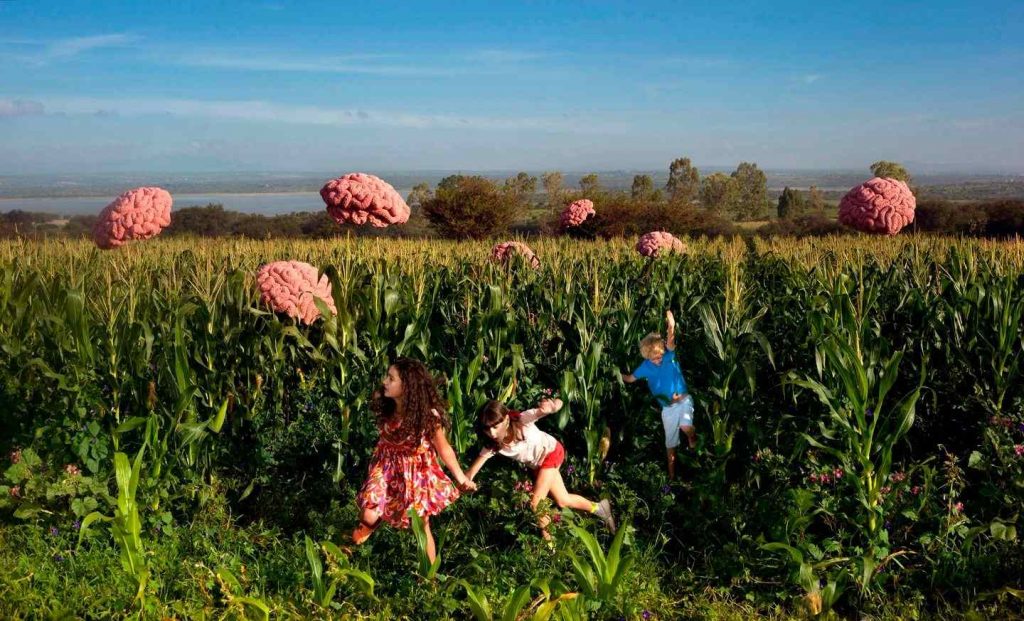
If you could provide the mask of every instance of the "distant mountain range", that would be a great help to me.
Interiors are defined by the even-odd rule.
[[[174,193],[193,194],[223,193],[227,194],[315,192],[328,180],[338,176],[340,172],[319,172],[297,173],[265,172],[233,173],[128,173],[106,174],[20,175],[0,176],[0,198],[113,197],[128,189],[145,185],[158,185]],[[915,185],[921,188],[957,186],[975,190],[978,195],[966,198],[1024,197],[1024,175],[959,173],[953,172],[918,174],[911,168]],[[777,192],[786,186],[803,189],[814,185],[827,194],[845,191],[868,178],[871,172],[864,170],[765,170],[770,191]],[[518,171],[432,171],[371,171],[365,171],[380,176],[399,189],[409,188],[423,181],[433,186],[444,177],[453,174],[475,174],[499,180],[515,175]],[[641,174],[651,175],[656,185],[663,185],[667,177],[666,171],[597,171],[602,186],[611,189],[630,189],[634,175]],[[589,172],[564,172],[564,187],[578,187],[579,179]],[[701,175],[717,172],[731,173],[733,169],[718,167],[700,168]],[[544,171],[526,171],[539,177]]]

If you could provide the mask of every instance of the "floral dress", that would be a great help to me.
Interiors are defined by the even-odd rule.
[[[371,460],[368,477],[357,496],[357,502],[360,508],[373,510],[379,513],[382,519],[397,528],[408,528],[411,523],[407,511],[411,506],[421,518],[436,515],[459,497],[459,491],[438,463],[435,450],[429,438],[423,437],[416,442],[407,437],[399,438],[394,435],[400,423],[396,421],[391,424],[386,423],[379,427],[380,437]]]

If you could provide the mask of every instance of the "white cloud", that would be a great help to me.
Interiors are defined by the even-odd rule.
[[[61,39],[48,44],[43,54],[43,58],[54,59],[72,57],[87,51],[95,49],[114,47],[122,47],[130,44],[137,39],[127,34],[108,34],[91,36]]]
[[[0,99],[0,118],[5,117],[31,116],[44,114],[45,108],[43,104],[37,101],[24,100],[20,99]]]
[[[164,115],[312,125],[345,126],[357,125],[408,128],[447,128],[505,130],[529,129],[571,131],[588,129],[590,125],[582,119],[567,120],[561,117],[507,117],[465,116],[395,111],[334,108],[306,105],[285,104],[263,101],[172,99],[119,98],[115,99],[93,98],[56,98],[46,102],[47,108],[57,114],[80,115],[94,115],[101,110],[107,115],[115,114],[126,117],[150,115]]]

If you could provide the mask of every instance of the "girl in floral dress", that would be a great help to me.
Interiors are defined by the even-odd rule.
[[[427,538],[427,553],[432,563],[436,555],[435,544],[430,528],[429,517],[437,514],[459,497],[459,491],[475,491],[476,485],[466,477],[446,437],[446,431],[450,426],[443,402],[432,377],[423,363],[402,356],[391,365],[373,404],[380,436],[370,463],[368,476],[357,497],[361,521],[352,534],[353,542],[358,545],[366,541],[382,520],[397,528],[408,528],[410,524],[408,511],[411,507],[423,519]],[[446,475],[437,462],[438,456],[458,483],[458,489]]]

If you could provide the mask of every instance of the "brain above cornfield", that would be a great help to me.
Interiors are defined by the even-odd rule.
[[[869,233],[895,235],[914,219],[916,199],[906,183],[899,180],[875,177],[853,188],[840,200],[838,222]]]
[[[328,182],[320,189],[320,194],[326,205],[329,215],[338,223],[367,224],[381,228],[391,225],[404,223],[409,219],[410,209],[406,202],[390,184],[375,176],[362,173],[351,173]]]
[[[572,202],[564,209],[560,215],[560,223],[562,228],[566,228],[579,226],[589,217],[595,215],[594,203],[588,199],[581,199]]]
[[[534,269],[540,268],[540,260],[528,245],[524,243],[515,241],[509,241],[497,244],[492,248],[491,255],[491,260],[503,264],[508,264],[512,257],[517,254],[524,258]]]
[[[93,228],[93,238],[98,248],[109,249],[118,247],[129,241],[147,239],[158,235],[171,221],[172,198],[169,192],[159,187],[140,187],[121,194],[101,211]]]
[[[672,253],[679,253],[685,251],[686,247],[684,243],[673,235],[667,232],[661,231],[657,231],[647,233],[640,237],[636,245],[637,252],[646,257],[655,257],[663,254]]]
[[[284,313],[306,324],[312,324],[321,314],[315,303],[315,297],[323,300],[334,314],[337,310],[332,297],[330,282],[326,276],[321,276],[317,281],[318,269],[307,263],[296,261],[278,261],[261,266],[257,275],[257,281],[261,294],[261,302],[271,307],[274,311]]]

